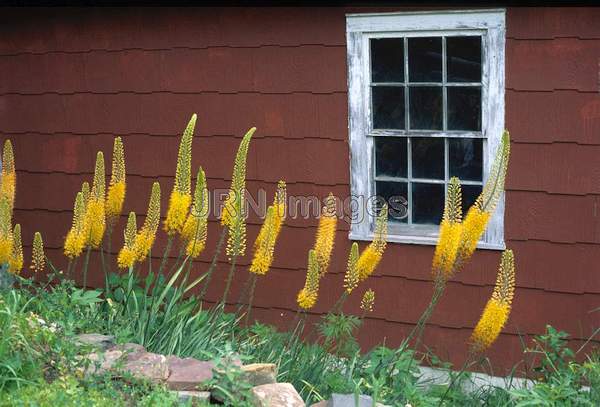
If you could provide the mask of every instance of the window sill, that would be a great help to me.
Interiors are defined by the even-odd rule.
[[[410,244],[435,246],[437,243],[437,236],[402,235],[398,234],[388,234],[387,241],[391,243]],[[507,246],[503,243],[499,244],[480,241],[477,246],[477,249],[494,250],[505,250]],[[374,237],[372,233],[366,235],[350,231],[348,236],[350,240],[367,241],[372,241]]]

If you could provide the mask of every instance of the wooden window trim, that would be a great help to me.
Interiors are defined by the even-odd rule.
[[[373,168],[374,164],[373,149],[373,137],[385,135],[402,136],[403,131],[374,131],[370,129],[369,74],[368,40],[374,36],[419,36],[470,33],[478,32],[482,37],[482,134],[485,140],[483,158],[483,182],[487,179],[495,151],[499,145],[504,128],[505,92],[505,9],[491,9],[487,10],[463,10],[385,13],[346,14],[346,29],[348,78],[350,165],[351,196],[357,197],[356,214],[350,228],[349,238],[353,240],[373,240],[373,217],[368,215],[372,210],[368,206],[374,190]],[[437,242],[438,226],[419,226],[413,227],[390,225],[388,241],[392,242],[433,245]],[[501,250],[505,249],[504,234],[504,193],[491,219],[488,228],[479,244],[479,248]],[[446,137],[450,132],[433,131],[424,133],[434,137]],[[466,137],[481,137],[480,133],[462,135]]]

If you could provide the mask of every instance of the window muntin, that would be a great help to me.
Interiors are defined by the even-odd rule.
[[[438,227],[435,212],[442,207],[446,184],[452,175],[460,176],[463,187],[463,207],[468,207],[477,196],[489,172],[489,161],[499,144],[504,124],[504,68],[505,10],[465,10],[362,14],[347,15],[347,34],[349,86],[349,117],[352,195],[359,198],[350,232],[351,239],[371,240],[373,228],[374,202],[360,198],[379,195],[401,201],[405,198],[424,202],[403,218],[390,223],[389,241],[432,244],[436,243]],[[503,197],[479,246],[500,249],[504,247],[503,230]],[[442,164],[425,166],[414,161],[419,157],[443,156]],[[409,216],[416,219],[409,225]]]

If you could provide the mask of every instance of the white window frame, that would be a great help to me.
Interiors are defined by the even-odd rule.
[[[346,14],[346,25],[348,81],[350,163],[351,193],[356,203],[349,234],[351,240],[372,240],[374,224],[371,205],[373,200],[367,198],[374,196],[374,172],[373,133],[385,133],[385,131],[370,129],[370,71],[369,38],[389,37],[461,35],[482,35],[482,75],[481,80],[482,100],[483,172],[483,183],[487,180],[495,152],[500,143],[504,126],[505,102],[505,9],[491,9],[487,10],[464,10],[355,14]],[[420,225],[390,225],[388,241],[401,243],[434,245],[437,241],[439,227],[424,227]],[[501,250],[505,249],[504,234],[504,193],[477,248]],[[433,137],[445,137],[452,134],[441,131],[427,133]]]

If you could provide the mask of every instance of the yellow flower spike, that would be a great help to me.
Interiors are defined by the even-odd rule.
[[[85,205],[83,196],[83,192],[78,192],[75,201],[74,205],[72,225],[65,239],[64,248],[64,254],[71,259],[73,259],[80,256],[85,245],[86,238],[84,235],[84,227]]]
[[[109,223],[113,223],[121,214],[126,192],[126,175],[124,153],[123,144],[120,137],[116,137],[114,141],[111,177],[107,194],[105,209],[106,213],[106,217]]]
[[[194,202],[183,229],[182,238],[187,241],[186,254],[195,259],[204,250],[207,238],[207,230],[209,207],[209,198],[205,174],[200,166],[196,180],[196,186],[194,196]]]
[[[13,231],[13,248],[11,256],[9,263],[9,272],[13,274],[19,274],[23,267],[24,260],[23,253],[22,241],[21,236],[21,229],[20,224],[16,224]]]
[[[474,352],[482,352],[487,349],[496,341],[507,321],[510,314],[512,301],[514,296],[515,279],[514,256],[512,250],[507,250],[503,252],[496,283],[492,296],[485,307],[481,317],[472,334],[470,340],[471,350]]]
[[[9,262],[11,258],[11,254],[13,250],[12,221],[12,210],[8,199],[5,195],[0,198],[0,264],[4,264]]]
[[[359,285],[360,277],[358,273],[357,264],[359,256],[359,250],[358,245],[355,241],[351,247],[350,251],[347,266],[347,270],[344,279],[344,287],[347,293],[349,294]]]
[[[143,261],[148,255],[154,243],[157,231],[160,221],[160,200],[161,192],[159,182],[154,182],[148,206],[147,216],[141,229],[135,238],[133,247],[136,255],[136,261]]]
[[[458,178],[452,177],[449,183],[442,221],[440,225],[438,242],[436,247],[432,265],[435,277],[447,280],[451,277],[455,270],[455,264],[461,240],[462,226],[461,222],[462,218],[462,200],[460,183]]]
[[[32,257],[32,262],[30,268],[35,272],[42,272],[45,267],[45,257],[42,237],[40,232],[35,232],[33,240]]]
[[[2,157],[2,163],[0,195],[7,198],[11,211],[14,205],[16,186],[16,173],[14,161],[14,154],[11,141],[7,139],[5,142]]]
[[[331,192],[326,199],[319,221],[316,240],[314,248],[316,258],[318,262],[321,275],[322,276],[326,273],[330,260],[334,244],[337,223],[336,208],[336,199]]]
[[[271,266],[274,256],[274,248],[285,217],[286,209],[286,187],[285,182],[279,180],[278,189],[275,196],[273,205],[269,206],[264,222],[261,228],[254,245],[255,251],[253,260],[250,267],[249,271],[258,275],[265,275]]]
[[[372,312],[374,308],[375,298],[375,293],[372,289],[368,289],[364,294],[361,301],[360,308],[367,312]]]
[[[93,184],[86,207],[84,218],[84,234],[86,241],[86,246],[93,248],[98,248],[102,242],[106,226],[105,211],[105,174],[104,157],[102,152],[98,152],[96,161]]]
[[[182,135],[179,148],[178,155],[174,186],[169,201],[169,205],[166,218],[164,222],[164,229],[170,237],[182,232],[192,201],[191,192],[191,166],[192,144],[197,115],[193,114]]]
[[[387,244],[387,232],[388,210],[386,203],[380,210],[375,223],[374,239],[363,252],[358,259],[356,267],[359,275],[359,281],[362,281],[368,278],[375,270],[382,258]]]
[[[128,217],[128,221],[126,227],[124,231],[124,246],[119,252],[117,259],[117,263],[119,268],[128,269],[134,265],[137,257],[134,247],[137,231],[136,216],[134,212],[130,212]]]
[[[86,181],[82,183],[81,194],[82,192],[82,197],[84,205],[84,209],[86,208],[90,198],[90,186],[88,182]]]
[[[310,250],[308,256],[308,265],[306,279],[304,288],[299,291],[297,298],[297,302],[300,307],[304,309],[309,309],[315,306],[318,296],[320,275],[318,262],[316,258],[316,254],[314,250]]]
[[[228,238],[226,252],[229,259],[239,256],[244,256],[246,247],[245,194],[246,160],[251,139],[257,128],[251,128],[244,136],[241,142],[236,155],[232,177],[232,183],[226,200],[221,219],[221,223],[228,226]]]

